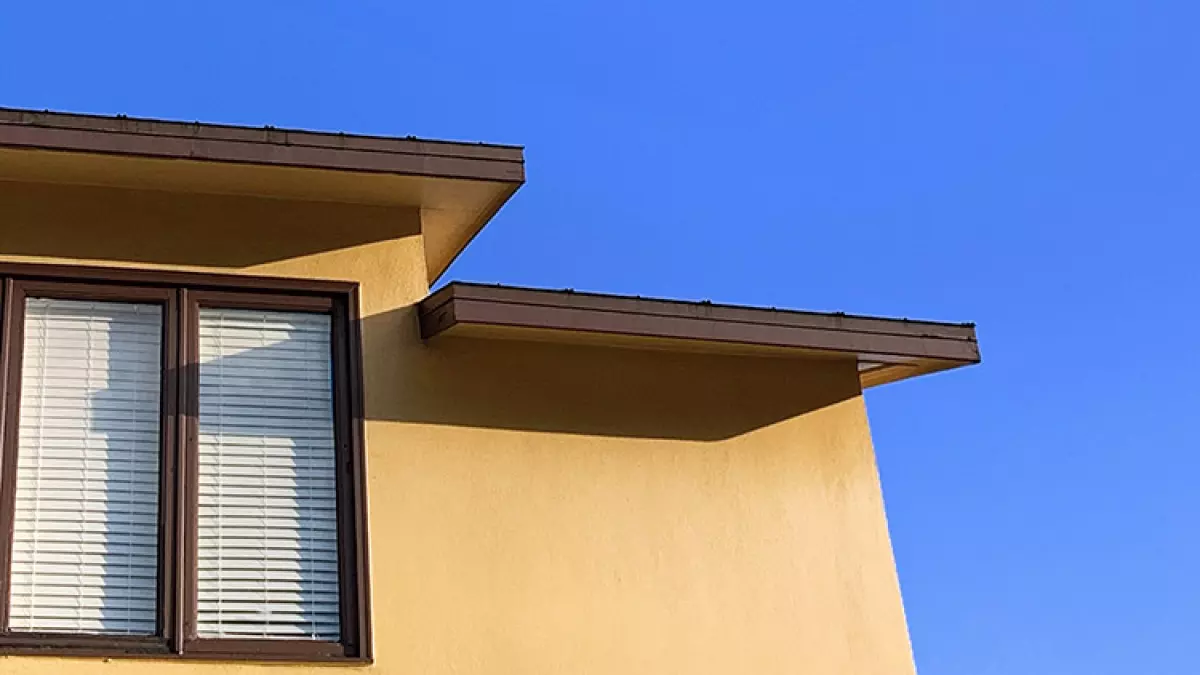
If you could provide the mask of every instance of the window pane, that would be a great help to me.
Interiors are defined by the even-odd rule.
[[[251,638],[340,639],[339,611],[335,464],[331,374],[330,317],[321,314],[203,308],[200,312],[198,582],[198,634],[202,637]]]
[[[29,299],[26,303],[12,558],[10,620],[12,630],[112,634],[154,634],[156,629],[157,529],[159,472],[162,309],[157,305]]]

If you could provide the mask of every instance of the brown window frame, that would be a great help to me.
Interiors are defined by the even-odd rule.
[[[3,293],[0,299],[0,654],[34,654],[118,657],[122,656],[253,661],[314,661],[371,662],[362,392],[362,366],[358,284],[347,282],[135,269],[13,263],[0,263]],[[9,631],[11,550],[12,546],[25,301],[29,297],[161,304],[164,311],[161,393],[157,629],[154,636],[94,635]],[[297,639],[217,639],[196,637],[197,576],[198,430],[198,326],[200,306],[325,313],[331,316],[331,364],[333,383],[341,640],[337,642]]]

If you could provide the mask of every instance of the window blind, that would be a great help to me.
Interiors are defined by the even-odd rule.
[[[162,309],[153,305],[30,298],[26,300],[11,570],[10,620],[11,630],[111,634],[154,634],[156,627],[157,529],[159,471]]]
[[[209,638],[284,638],[338,640],[340,635],[334,435],[332,399],[330,317],[322,314],[201,308],[199,320],[199,427],[198,598],[197,635]]]

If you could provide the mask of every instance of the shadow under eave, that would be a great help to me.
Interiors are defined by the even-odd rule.
[[[728,439],[847,400],[861,395],[855,363],[852,359],[791,359],[633,349],[526,341],[447,337],[422,343],[417,338],[415,309],[408,307],[368,317],[361,322],[366,355],[393,354],[385,358],[369,360],[365,377],[367,419],[465,427],[632,438],[714,441]]]

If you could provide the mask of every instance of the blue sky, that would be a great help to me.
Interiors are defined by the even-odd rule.
[[[978,322],[985,362],[982,366],[882,388],[867,395],[917,664],[924,675],[1194,674],[1200,622],[1200,506],[1197,416],[1200,181],[1199,6],[1183,2],[754,2],[310,2],[266,3],[60,2],[9,2],[0,16],[0,105],[525,144],[530,181],[451,269],[452,278],[801,308]]]

